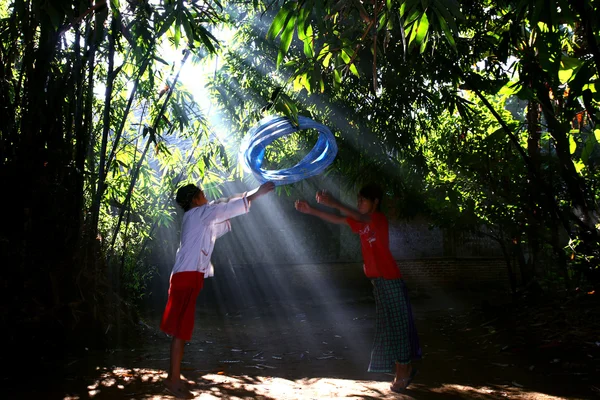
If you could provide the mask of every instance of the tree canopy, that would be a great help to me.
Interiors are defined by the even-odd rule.
[[[444,209],[451,225],[466,219],[471,228],[482,225],[495,231],[493,235],[506,248],[516,244],[525,283],[533,280],[544,248],[550,249],[558,260],[558,270],[567,284],[570,279],[566,257],[590,278],[597,279],[598,269],[597,260],[598,237],[596,194],[596,150],[600,131],[597,127],[599,94],[596,89],[600,56],[598,49],[598,4],[592,1],[565,2],[517,1],[492,2],[443,0],[433,1],[375,1],[368,4],[354,1],[283,1],[270,26],[267,38],[279,38],[277,64],[291,69],[296,88],[340,96],[361,116],[369,133],[373,133],[380,149],[377,153],[385,155],[383,173],[400,170],[386,163],[390,159],[399,164],[409,160],[410,175],[428,178],[424,189],[435,214]],[[518,99],[522,105],[513,116],[506,111],[506,101]],[[290,51],[296,38],[303,52]],[[449,204],[439,204],[443,197]]]
[[[171,224],[176,213],[169,199],[182,181],[199,181],[217,196],[224,180],[245,179],[236,161],[239,140],[265,114],[308,115],[335,130],[340,151],[331,171],[348,187],[373,180],[383,185],[398,215],[406,217],[425,212],[437,226],[492,237],[504,251],[514,291],[518,284],[598,284],[598,156],[600,95],[596,87],[600,62],[600,6],[597,1],[558,1],[357,0],[181,1],[122,1],[8,0],[0,3],[0,175],[6,186],[8,217],[0,231],[4,268],[0,276],[8,291],[5,312],[16,328],[10,335],[30,332],[30,325],[44,323],[60,338],[65,326],[75,333],[93,328],[102,339],[112,319],[123,312],[121,299],[132,302],[144,293],[144,282],[153,271],[145,266],[145,255],[156,227]],[[212,103],[232,141],[220,141],[199,101],[181,82],[181,68],[188,63],[212,72],[207,86]],[[309,133],[273,143],[267,158],[275,166],[315,143]],[[218,40],[223,31],[235,32],[232,41]],[[51,334],[41,346],[59,347]]]

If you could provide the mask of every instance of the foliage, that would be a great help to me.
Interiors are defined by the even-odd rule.
[[[0,173],[11,194],[9,207],[14,211],[1,231],[3,262],[14,267],[1,273],[2,284],[13,288],[7,296],[6,309],[22,310],[2,317],[13,329],[5,334],[26,340],[41,326],[48,330],[42,341],[34,342],[45,351],[60,350],[61,343],[94,345],[105,341],[122,317],[122,298],[133,300],[143,295],[148,268],[142,268],[146,245],[155,226],[171,223],[174,216],[170,201],[174,190],[183,179],[216,183],[221,181],[228,166],[221,144],[213,140],[204,116],[190,94],[179,82],[180,68],[192,57],[197,61],[216,51],[219,45],[211,31],[226,21],[220,2],[184,1],[135,2],[105,1],[13,1],[4,2],[0,22],[0,95],[2,102],[0,136]],[[181,61],[166,61],[163,54],[169,48],[181,50]]]
[[[303,112],[333,126],[341,144],[336,169],[353,182],[378,180],[385,184],[389,194],[400,201],[405,214],[430,211],[438,225],[480,231],[495,238],[504,249],[510,269],[512,262],[520,267],[523,285],[555,273],[542,265],[547,253],[552,252],[562,281],[568,285],[573,271],[585,272],[590,280],[596,280],[598,237],[595,200],[597,143],[595,129],[599,99],[595,86],[598,68],[598,4],[582,2],[502,2],[389,0],[366,3],[350,1],[270,1],[261,16],[272,21],[265,34],[261,18],[247,19],[239,34],[242,45],[228,55],[221,82],[214,82],[216,92],[232,81],[243,82],[228,93],[245,99],[250,92],[251,102],[244,102],[245,112],[233,107],[224,107],[238,122],[239,131],[249,128],[252,111],[268,108],[269,87],[278,87],[271,93],[284,94]],[[508,102],[520,102],[519,121],[503,110]],[[225,93],[216,96],[226,105]],[[278,39],[276,47],[268,39]],[[287,113],[295,107],[287,104]]]
[[[597,273],[598,228],[594,225],[597,208],[592,190],[597,184],[587,168],[595,168],[595,162],[590,159],[597,144],[595,136],[585,130],[594,128],[599,116],[597,109],[600,98],[595,88],[600,62],[597,39],[599,6],[593,2],[534,2],[411,1],[374,1],[368,5],[350,1],[300,2],[285,1],[271,26],[270,35],[281,39],[278,60],[296,66],[294,75],[301,83],[308,79],[307,71],[318,68],[320,76],[329,75],[337,88],[345,77],[350,84],[356,80],[348,73],[372,75],[373,91],[357,104],[385,100],[390,88],[384,72],[390,68],[405,86],[411,82],[400,71],[404,60],[410,60],[409,71],[413,71],[429,90],[395,92],[391,101],[427,114],[426,120],[437,123],[436,109],[409,98],[412,93],[427,95],[433,104],[458,111],[468,133],[483,122],[473,106],[473,95],[494,115],[497,133],[509,139],[520,166],[520,173],[509,172],[517,184],[528,182],[528,190],[499,192],[489,179],[498,182],[508,171],[495,165],[474,175],[479,186],[485,184],[492,192],[484,195],[489,205],[484,208],[481,202],[470,211],[488,225],[504,221],[504,199],[519,211],[520,217],[510,221],[505,233],[514,243],[527,245],[532,258],[536,259],[545,245],[556,254],[563,278],[567,280],[563,233],[579,244],[568,249],[580,258],[582,270]],[[502,90],[528,102],[524,138],[511,125],[510,118],[503,117],[491,99]],[[473,164],[468,158],[482,151],[481,146],[467,142],[460,153],[463,164],[450,175],[472,170]],[[452,185],[452,189],[461,195],[448,197],[455,208],[463,209],[456,199],[467,200],[479,192],[470,186]],[[303,55],[287,54],[289,38],[294,35],[311,49]],[[359,67],[366,57],[372,65],[371,71]],[[545,143],[550,147],[548,153],[542,154]],[[422,125],[414,133],[427,131]],[[428,156],[428,162],[440,162]],[[525,280],[533,279],[533,271]]]
[[[243,176],[236,162],[238,141],[262,116],[274,113],[290,116],[307,115],[332,128],[338,140],[339,154],[332,170],[349,188],[367,181],[383,183],[396,211],[405,216],[428,212],[441,227],[479,232],[495,239],[504,250],[511,276],[519,266],[523,285],[557,273],[566,285],[580,274],[597,284],[600,239],[597,225],[599,92],[596,87],[600,65],[599,32],[600,6],[596,1],[384,0],[365,2],[346,0],[213,1],[86,2],[12,0],[0,3],[0,120],[0,175],[10,190],[10,215],[0,231],[0,247],[10,268],[0,274],[4,287],[11,286],[6,305],[23,311],[2,317],[16,327],[11,336],[30,331],[31,326],[48,323],[59,337],[64,329],[102,332],[120,310],[120,298],[137,299],[144,291],[144,256],[156,227],[172,223],[175,215],[169,201],[182,180],[201,181],[216,196],[222,180]],[[183,64],[203,61],[220,62],[209,85],[213,101],[218,103],[233,143],[223,143],[209,127],[206,116],[179,81]],[[272,144],[267,157],[274,167],[312,146],[314,134],[293,136]],[[217,29],[224,26],[236,32],[234,41],[225,48],[216,39]],[[163,55],[167,48],[179,50],[182,59],[174,63]],[[557,268],[544,267],[546,254],[551,253]]]

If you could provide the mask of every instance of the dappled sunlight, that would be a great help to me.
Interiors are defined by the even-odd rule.
[[[486,323],[468,312],[468,304],[461,306],[455,296],[442,296],[436,300],[416,299],[415,306],[422,335],[426,359],[416,364],[420,371],[410,388],[403,395],[390,393],[389,388],[392,375],[366,373],[373,330],[372,303],[341,296],[335,292],[336,280],[306,287],[304,298],[298,299],[291,281],[298,278],[298,272],[291,274],[287,271],[265,275],[265,270],[258,265],[238,270],[240,282],[223,278],[213,280],[233,286],[216,295],[219,305],[214,309],[199,309],[193,340],[186,346],[182,371],[197,399],[326,399],[330,398],[447,400],[458,399],[498,400],[503,399],[542,400],[590,398],[564,395],[568,382],[548,382],[547,374],[534,373],[520,363],[518,355],[498,351],[504,343],[495,336],[489,337]],[[100,365],[86,373],[74,363],[61,399],[172,399],[163,386],[168,364],[169,338],[149,326],[135,349],[116,349],[111,352],[91,355],[82,360],[88,365]],[[243,303],[255,301],[236,308],[226,297],[230,289],[236,291]],[[332,266],[301,264],[297,269],[313,275],[320,268]],[[262,303],[264,292],[270,290],[281,299]],[[324,291],[328,297],[313,298],[316,289]],[[480,342],[485,338],[497,342],[487,346]],[[248,282],[248,271],[255,277]],[[316,282],[321,280],[317,274],[312,276]],[[265,287],[255,287],[258,281]],[[450,310],[451,305],[461,309]]]
[[[474,386],[463,385],[459,384],[444,383],[436,388],[426,388],[425,385],[416,385],[410,390],[416,392],[425,391],[455,398],[484,399],[500,399],[504,398],[515,399],[558,400],[565,397],[558,397],[533,391],[528,391],[522,388],[516,386],[506,385]]]
[[[409,399],[472,399],[491,400],[508,398],[513,399],[533,399],[550,400],[564,398],[526,390],[517,386],[505,385],[473,386],[451,383],[442,383],[433,387],[423,384],[415,384],[403,394],[394,394],[389,391],[389,382],[370,380],[338,379],[325,376],[321,377],[289,379],[274,376],[258,375],[229,375],[221,371],[188,377],[188,384],[196,399],[240,399],[244,398],[273,399],[316,399],[339,398],[370,399],[392,398]],[[114,367],[110,368],[98,368],[99,374],[92,383],[87,386],[85,393],[74,393],[64,396],[63,400],[128,398],[143,399],[154,399],[173,398],[164,388],[162,381],[166,376],[166,372],[158,369]]]

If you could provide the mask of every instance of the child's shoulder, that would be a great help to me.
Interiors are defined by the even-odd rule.
[[[386,215],[380,211],[376,211],[372,213],[371,217],[372,221],[379,222],[387,222],[388,219]]]
[[[184,215],[184,219],[200,219],[204,217],[209,209],[209,204],[206,204],[201,206],[195,207],[187,211]]]

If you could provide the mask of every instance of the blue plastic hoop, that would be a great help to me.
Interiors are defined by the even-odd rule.
[[[270,116],[263,119],[249,131],[240,148],[240,155],[242,164],[261,184],[271,180],[277,185],[291,184],[321,173],[333,162],[337,153],[337,145],[334,137],[329,128],[306,117],[298,116],[299,127],[294,126],[287,117],[275,116]],[[315,129],[320,133],[314,148],[297,164],[290,168],[277,170],[266,170],[262,168],[266,147],[277,139],[304,129]]]

